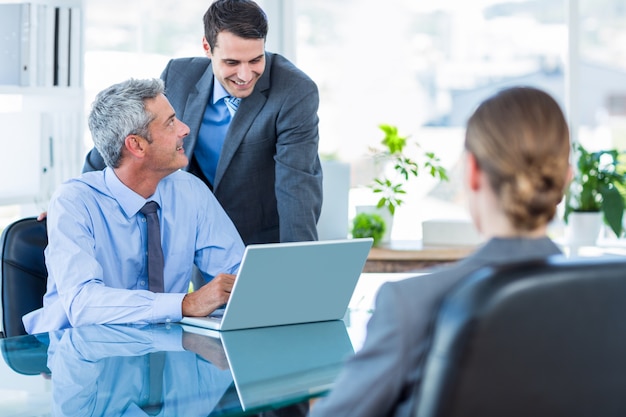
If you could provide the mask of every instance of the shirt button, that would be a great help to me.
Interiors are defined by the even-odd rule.
[[[142,222],[146,222],[146,219],[144,218],[141,219]]]
[[[146,282],[144,281],[140,281],[140,285],[143,286],[147,285],[146,284]]]

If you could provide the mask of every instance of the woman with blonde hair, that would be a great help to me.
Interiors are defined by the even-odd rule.
[[[465,142],[465,185],[469,209],[473,222],[486,241],[475,253],[454,265],[443,267],[430,274],[384,284],[377,295],[376,308],[367,326],[367,335],[364,345],[346,365],[329,396],[315,403],[310,413],[311,417],[332,416],[410,416],[416,404],[413,393],[421,381],[422,367],[428,348],[428,326],[442,299],[460,280],[484,266],[541,258],[560,253],[559,249],[546,235],[548,223],[554,216],[571,174],[569,159],[570,144],[568,126],[558,103],[547,93],[531,87],[517,87],[501,91],[481,104],[468,121]]]

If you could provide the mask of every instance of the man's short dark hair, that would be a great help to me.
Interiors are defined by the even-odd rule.
[[[218,34],[223,31],[229,32],[239,37],[246,39],[261,39],[265,40],[268,32],[268,22],[266,14],[254,1],[248,0],[217,0],[210,5],[203,18],[206,39],[212,49],[216,46]]]

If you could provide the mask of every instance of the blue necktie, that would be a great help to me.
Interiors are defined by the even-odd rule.
[[[230,96],[224,97],[224,101],[230,113],[231,117],[232,118],[238,109],[239,105],[241,101],[241,98],[234,97]]]
[[[157,212],[159,205],[154,201],[149,201],[139,210],[145,217],[147,221],[148,247],[148,270],[149,290],[153,292],[164,292],[164,259],[161,244],[160,229],[159,220]]]

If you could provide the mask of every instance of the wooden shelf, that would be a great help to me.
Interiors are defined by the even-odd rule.
[[[368,257],[364,270],[364,272],[405,272],[425,268],[436,265],[458,261],[462,259],[474,251],[477,247],[459,246],[424,246],[421,241],[393,241],[388,244],[384,244],[380,246],[372,248]]]

